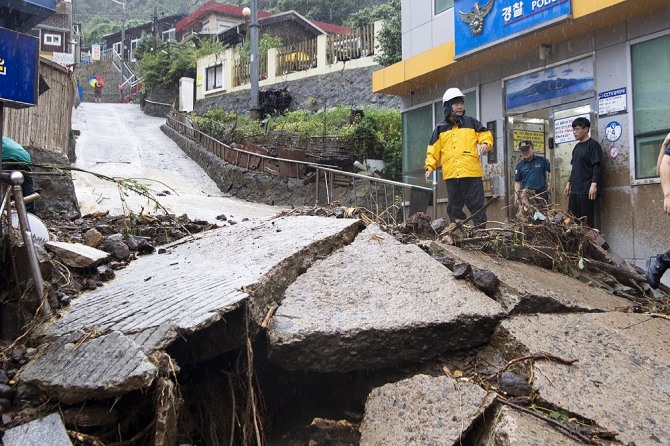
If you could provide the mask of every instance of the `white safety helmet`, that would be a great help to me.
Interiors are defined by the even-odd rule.
[[[443,96],[443,104],[445,104],[449,101],[455,98],[459,97],[464,99],[465,95],[457,88],[450,88],[448,89],[447,89]]]

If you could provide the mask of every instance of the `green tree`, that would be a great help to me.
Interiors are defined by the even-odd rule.
[[[104,17],[96,15],[89,21],[87,25],[83,27],[84,44],[98,44],[102,43],[102,37],[105,35],[120,31],[121,29],[121,24]]]
[[[391,15],[385,19],[384,25],[378,35],[378,51],[374,58],[376,62],[383,66],[389,66],[402,60],[402,45],[400,0],[393,0],[389,3]]]
[[[342,24],[349,16],[365,7],[370,7],[388,2],[384,0],[340,0],[336,2],[329,0],[277,0],[274,9],[278,11],[285,11],[294,10],[303,15],[309,19],[337,24]]]
[[[352,28],[357,28],[371,24],[378,20],[388,20],[395,15],[399,16],[400,12],[394,9],[394,6],[399,8],[399,4],[393,6],[391,2],[378,5],[366,7],[353,13],[344,21],[343,25]]]

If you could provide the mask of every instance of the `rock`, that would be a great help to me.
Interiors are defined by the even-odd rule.
[[[0,413],[2,413],[6,412],[10,410],[12,406],[12,403],[10,399],[0,397]]]
[[[110,256],[105,252],[89,246],[78,243],[73,243],[50,241],[45,243],[46,249],[56,255],[62,262],[68,266],[76,268],[87,268],[92,267],[107,259]]]
[[[130,236],[126,242],[127,245],[130,250],[141,253],[151,253],[155,251],[155,248],[151,245],[149,237],[145,237],[133,235],[134,236]]]
[[[222,221],[227,221],[227,217],[223,214],[216,216],[216,219]]]
[[[513,397],[528,396],[532,393],[533,389],[528,383],[525,378],[514,373],[507,371],[500,376],[499,384],[499,388],[508,395]]]
[[[56,412],[45,417],[30,422],[8,430],[4,433],[3,440],[4,446],[19,446],[38,445],[61,446],[72,446],[72,443],[68,435],[60,417]]]
[[[472,268],[470,264],[468,263],[455,263],[453,267],[453,276],[457,279],[464,279],[468,277],[471,273],[472,272]]]
[[[9,380],[9,379],[5,371],[1,369],[0,370],[0,384],[8,384]]]
[[[437,219],[432,221],[431,226],[433,230],[437,233],[441,232],[443,229],[447,227],[447,223],[445,219],[443,218],[439,218]]]
[[[119,260],[126,260],[130,258],[130,249],[123,240],[122,234],[115,234],[110,236],[106,237],[99,247],[102,250],[106,252],[111,254],[114,259]]]
[[[448,376],[432,377],[425,375],[416,375],[414,377],[373,389],[368,396],[365,406],[365,414],[360,429],[361,435],[360,446],[377,445],[457,445],[477,419],[492,402],[492,398],[487,396],[485,391],[471,382],[459,382]]]
[[[449,257],[441,257],[435,259],[453,272],[454,267],[455,263],[454,259]]]
[[[104,237],[97,229],[91,228],[83,234],[83,238],[84,244],[91,247],[96,248],[102,243]]]
[[[486,270],[477,268],[473,268],[472,273],[472,280],[475,286],[486,294],[490,297],[494,296],[498,287],[499,281],[497,277],[493,272]]]
[[[12,386],[5,384],[0,384],[0,398],[13,399],[16,394],[16,389]]]
[[[113,269],[108,265],[106,266],[99,266],[97,270],[99,275],[102,280],[107,281],[114,279],[116,275]]]
[[[26,349],[16,348],[11,350],[10,356],[12,360],[13,361],[17,363],[23,359],[25,359],[24,358],[26,354]]]

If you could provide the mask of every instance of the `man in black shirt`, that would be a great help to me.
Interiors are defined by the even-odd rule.
[[[589,136],[590,122],[587,118],[579,117],[572,122],[573,133],[578,142],[573,150],[571,162],[572,170],[564,191],[568,198],[568,211],[578,218],[586,217],[588,226],[595,227],[595,205],[598,194],[602,157],[602,149],[599,143]]]

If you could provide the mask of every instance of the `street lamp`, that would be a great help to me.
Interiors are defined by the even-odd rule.
[[[258,54],[259,32],[259,26],[257,16],[257,0],[251,0],[250,3],[251,8],[245,7],[243,10],[243,14],[248,21],[250,16],[250,69],[251,91],[251,96],[250,119],[260,120],[259,93],[259,71]]]
[[[117,0],[110,0],[113,2],[122,5],[122,17],[121,40],[120,63],[120,97],[123,102],[124,81],[124,61],[125,39],[125,23],[126,19],[125,6],[125,2]]]

